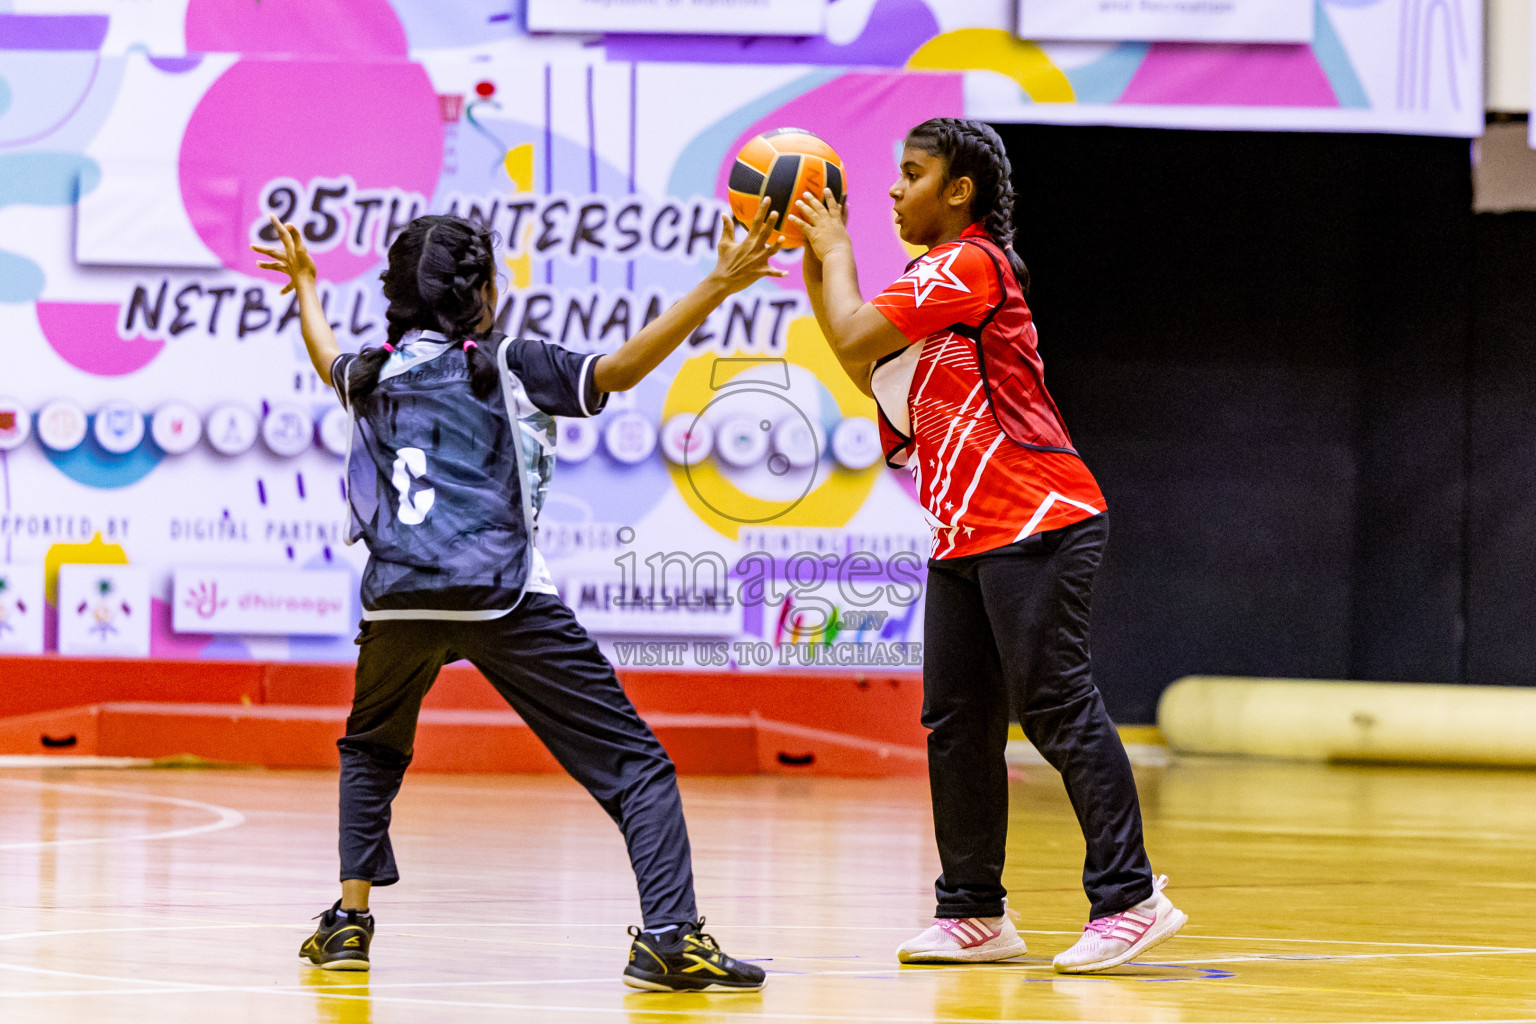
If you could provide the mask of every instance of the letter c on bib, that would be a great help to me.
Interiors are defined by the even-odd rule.
[[[426,469],[426,456],[420,448],[406,447],[398,450],[393,466],[392,482],[400,496],[398,518],[403,525],[419,525],[424,521],[435,500],[435,491],[430,487],[418,489],[413,495],[410,490],[411,481],[424,476]]]

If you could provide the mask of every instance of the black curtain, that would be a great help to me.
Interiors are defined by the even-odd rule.
[[[1189,673],[1390,680],[1485,681],[1515,658],[1470,643],[1467,625],[1508,632],[1536,619],[1536,593],[1508,600],[1510,554],[1479,547],[1484,535],[1518,547],[1536,571],[1536,539],[1515,538],[1525,521],[1469,505],[1482,491],[1502,491],[1519,467],[1536,475],[1536,440],[1480,458],[1470,439],[1536,426],[1536,413],[1513,392],[1499,410],[1474,411],[1474,394],[1535,354],[1536,285],[1504,310],[1498,360],[1473,358],[1475,256],[1495,257],[1474,239],[1467,140],[1395,136],[1156,131],[1135,129],[998,125],[1016,171],[1018,250],[1029,265],[1047,381],[1111,507],[1111,542],[1094,609],[1096,676],[1117,721],[1152,722],[1157,698],[1170,682]],[[1507,278],[1536,267],[1536,231],[1505,238],[1497,255]],[[1521,682],[1536,679],[1528,657]]]
[[[1465,679],[1473,683],[1536,685],[1536,213],[1476,216],[1475,221],[1474,344],[1469,373],[1473,398],[1469,426]]]

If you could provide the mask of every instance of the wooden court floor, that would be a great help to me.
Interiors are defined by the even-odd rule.
[[[1198,760],[1139,770],[1153,862],[1192,921],[1178,938],[1109,977],[1053,976],[1048,958],[1075,938],[1087,907],[1077,883],[1082,848],[1058,780],[1047,767],[1022,768],[1014,785],[1008,881],[1031,955],[1008,965],[900,968],[891,951],[925,922],[935,865],[925,785],[915,780],[684,779],[701,900],[711,930],[734,955],[757,959],[771,972],[765,993],[712,996],[632,994],[618,982],[637,905],[618,833],[585,794],[564,778],[410,776],[396,807],[395,832],[405,880],[373,901],[379,924],[371,978],[307,969],[295,956],[312,916],[333,898],[336,777],[327,773],[250,770],[0,770],[0,1020],[9,1024],[255,1022],[362,1024],[499,1021],[609,1022],[1054,1021],[1199,1022],[1536,1021],[1536,773]]]

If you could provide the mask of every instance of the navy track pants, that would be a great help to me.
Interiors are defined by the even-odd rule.
[[[363,622],[353,707],[341,740],[340,821],[341,879],[362,879],[381,886],[398,882],[399,875],[388,833],[392,803],[411,760],[418,712],[442,665],[465,658],[478,668],[565,768],[601,805],[623,832],[637,880],[645,927],[654,928],[697,921],[689,843],[673,762],[626,696],[611,666],[565,604],[555,595],[530,593],[505,617],[480,622],[404,619]]]

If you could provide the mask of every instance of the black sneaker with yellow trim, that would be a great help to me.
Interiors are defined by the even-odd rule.
[[[365,971],[369,969],[369,947],[374,930],[374,919],[367,911],[341,910],[339,899],[331,908],[317,915],[320,925],[314,934],[305,941],[300,950],[301,957],[326,970]]]
[[[763,988],[765,972],[755,965],[734,960],[721,950],[713,937],[703,932],[704,920],[659,934],[631,927],[628,932],[634,937],[623,979],[626,985],[639,989],[655,991],[753,991]]]

